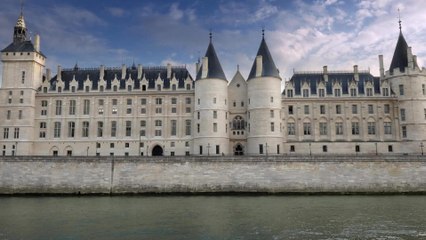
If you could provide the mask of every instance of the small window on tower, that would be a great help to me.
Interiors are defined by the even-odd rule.
[[[25,71],[22,71],[21,82],[23,85],[25,82]]]

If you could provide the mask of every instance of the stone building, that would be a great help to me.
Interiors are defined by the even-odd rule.
[[[33,42],[28,39],[24,17],[21,13],[14,28],[12,43],[1,51],[3,67],[2,85],[0,89],[0,145],[3,155],[102,155],[167,155],[238,155],[345,154],[422,153],[426,130],[426,70],[418,66],[416,57],[400,32],[390,68],[385,72],[383,57],[379,56],[380,76],[375,76],[354,66],[353,71],[329,71],[325,65],[320,72],[295,72],[291,79],[285,83],[285,90],[281,92],[281,77],[263,36],[247,80],[237,71],[230,82],[226,79],[211,38],[204,58],[197,64],[195,81],[184,66],[172,66],[148,67],[137,65],[109,68],[102,65],[98,68],[81,68],[77,66],[63,70],[59,65],[55,77],[45,65],[46,56],[41,52],[39,36],[35,36]]]

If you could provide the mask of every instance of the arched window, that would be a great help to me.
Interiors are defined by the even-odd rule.
[[[245,128],[245,123],[244,119],[240,116],[237,116],[233,119],[232,124],[232,129],[235,130],[244,130]]]

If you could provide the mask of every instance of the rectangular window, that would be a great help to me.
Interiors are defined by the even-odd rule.
[[[129,106],[132,105],[132,99],[126,99],[127,106],[128,104]]]
[[[291,89],[287,90],[287,96],[288,98],[292,98],[293,96],[293,91],[294,90]]]
[[[140,129],[140,136],[146,136],[146,130],[142,129],[141,131]]]
[[[213,111],[213,119],[217,119],[217,111]]]
[[[422,84],[422,94],[425,95],[426,95],[426,85],[424,84]]]
[[[191,107],[186,107],[185,110],[186,113],[191,113]]]
[[[171,104],[175,105],[176,103],[177,105],[177,98],[171,98]]]
[[[177,134],[177,120],[171,120],[171,136],[176,136]]]
[[[352,114],[357,114],[358,112],[358,110],[356,109],[358,109],[357,106],[358,105],[352,105]]]
[[[39,138],[45,138],[46,136],[46,130],[47,126],[46,122],[40,122],[40,125]]]
[[[155,126],[157,127],[161,127],[162,125],[162,121],[160,120],[155,120]]]
[[[319,89],[318,92],[318,96],[321,97],[325,97],[325,89]]]
[[[320,105],[320,114],[325,114],[326,113],[326,109],[325,105]]]
[[[111,124],[111,137],[116,137],[117,129],[117,123],[116,121],[112,121]]]
[[[407,138],[407,130],[406,126],[402,126],[402,136],[403,138]]]
[[[213,123],[213,132],[217,132],[217,123]]]
[[[401,84],[399,86],[399,95],[402,95],[400,96],[404,95],[404,86],[405,85]]]
[[[275,132],[274,131],[275,126],[274,128],[274,122],[271,122],[270,125],[271,132]]]
[[[100,121],[98,121],[97,124],[97,137],[103,137],[103,132],[104,122]]]
[[[74,138],[75,136],[75,122],[68,122],[68,137],[70,138]]]
[[[391,122],[384,122],[384,134],[388,135],[392,134],[392,127]]]
[[[7,110],[7,120],[10,120],[11,118],[11,110]]]
[[[155,132],[155,136],[161,136],[162,135],[162,131],[158,129],[156,129]]]
[[[216,154],[220,154],[220,145],[216,145]]]
[[[89,115],[90,111],[90,100],[86,99],[84,101],[83,110],[83,114],[85,115]]]
[[[302,93],[304,98],[310,97],[309,96],[309,89],[303,89]]]
[[[328,133],[327,127],[327,123],[323,122],[320,122],[319,125],[320,131],[320,135],[327,135]]]
[[[54,122],[54,138],[60,138],[61,136],[61,122]]]
[[[3,134],[3,138],[6,139],[10,138],[9,137],[9,128],[4,128]]]
[[[146,105],[147,101],[147,100],[148,99],[144,98],[139,99],[141,100],[141,105]]]
[[[385,114],[389,114],[390,112],[390,105],[389,104],[385,104],[384,107],[384,112]]]
[[[294,106],[290,105],[288,107],[288,113],[289,115],[293,115],[293,107]]]
[[[14,139],[19,139],[20,131],[20,129],[18,128],[14,128]]]
[[[62,101],[60,100],[56,100],[56,104],[55,113],[57,115],[61,115],[62,113]]]
[[[76,100],[70,100],[69,103],[69,115],[75,115],[76,105]]]
[[[323,152],[328,152],[328,150],[327,145],[323,145],[322,148]]]
[[[359,123],[357,122],[352,122],[352,135],[359,135]]]
[[[287,130],[288,135],[293,135],[297,134],[295,132],[295,123],[289,123],[287,124],[287,128],[288,132]]]
[[[263,154],[263,144],[259,144],[259,154]]]
[[[185,120],[185,135],[191,135],[191,120]]]
[[[155,113],[157,114],[161,114],[162,112],[162,108],[161,107],[157,107],[156,109],[155,107]]]
[[[132,108],[127,108],[126,110],[126,114],[131,114],[132,112]]]
[[[48,101],[44,100],[41,101],[41,106],[43,107],[47,107],[48,105]]]
[[[309,105],[304,105],[304,114],[309,114]]]
[[[197,133],[200,133],[200,124],[197,124]]]
[[[98,104],[99,106],[103,106],[104,104],[104,99],[98,99]]]
[[[403,107],[402,109],[401,107],[400,112],[401,121],[405,121],[406,119],[405,109]]]
[[[273,118],[274,118],[274,110],[270,110],[270,117]]]
[[[89,137],[89,122],[87,121],[83,121],[82,124],[82,137]]]
[[[356,88],[351,88],[350,90],[350,94],[352,97],[357,96],[357,92]]]
[[[172,107],[171,109],[171,113],[177,113],[177,108],[176,107]]]
[[[146,121],[145,120],[141,120],[140,123],[140,127],[146,127]]]
[[[186,99],[185,97],[185,103],[187,104],[191,104],[191,98],[187,97]]]
[[[374,114],[374,106],[371,104],[369,104],[368,107],[368,114]]]
[[[155,99],[156,105],[161,105],[162,103],[162,98],[157,98]]]
[[[146,114],[146,108],[141,108],[141,114]]]
[[[132,125],[131,121],[126,121],[126,136],[129,137],[131,136],[131,125]]]
[[[341,114],[342,112],[342,106],[340,105],[336,105],[336,114]]]
[[[368,131],[368,135],[375,135],[376,133],[375,128],[376,130],[376,123],[374,122],[368,122],[367,125]]]
[[[303,123],[304,135],[311,135],[311,123]]]
[[[24,111],[20,110],[18,112],[18,119],[22,119],[23,117],[23,112]]]
[[[343,123],[341,122],[336,122],[335,125],[336,135],[343,135]]]

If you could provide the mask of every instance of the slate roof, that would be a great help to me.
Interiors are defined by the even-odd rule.
[[[292,82],[294,86],[295,91],[295,95],[301,95],[301,89],[304,82],[308,83],[310,87],[310,95],[316,95],[318,86],[321,81],[323,82],[325,83],[327,95],[332,95],[333,85],[336,81],[339,82],[342,88],[342,94],[349,94],[350,91],[349,88],[351,82],[354,81],[354,73],[350,72],[328,73],[328,81],[324,82],[324,76],[322,72],[316,73],[296,73],[291,77],[290,82]],[[380,94],[380,77],[374,77],[371,73],[365,72],[359,72],[359,81],[356,81],[358,90],[358,94],[364,94],[364,86],[368,81],[372,81],[374,88],[374,93]],[[285,91],[282,93],[285,94]]]
[[[392,60],[389,70],[392,74],[395,68],[399,68],[401,72],[405,72],[405,67],[408,67],[408,58],[407,54],[408,50],[408,45],[401,31],[400,32]]]
[[[84,69],[76,68],[62,70],[61,74],[61,78],[64,83],[64,90],[69,90],[70,82],[75,78],[78,84],[78,90],[83,90],[84,86],[84,80],[85,82],[89,74],[89,79],[92,83],[92,89],[97,91],[100,77],[100,68]],[[125,89],[127,81],[130,75],[133,82],[133,89],[141,89],[141,79],[137,79],[137,68],[133,67],[129,68],[126,68],[126,72],[125,76],[122,76],[122,68],[105,68],[104,73],[104,79],[106,82],[106,89],[111,89],[112,81],[117,77],[119,84],[119,89]],[[170,83],[171,79],[167,78],[167,67],[144,67],[142,74],[142,79],[145,75],[145,78],[148,82],[148,89],[155,89],[155,82],[159,76],[163,82],[162,88],[166,89],[171,88]],[[186,67],[181,67],[177,66],[172,68],[172,78],[175,77],[178,82],[177,88],[185,88],[185,81],[189,76],[189,79],[193,80]],[[50,81],[51,90],[56,90],[57,74]]]
[[[262,56],[263,65],[262,70],[261,76],[264,77],[268,76],[271,77],[275,77],[280,78],[278,69],[277,68],[274,62],[264,38],[262,38],[262,40],[256,56]],[[248,79],[255,78],[256,76],[256,59],[255,59],[250,72]]]
[[[9,45],[0,52],[36,52],[35,48],[32,42],[30,41],[24,41],[22,42],[14,42]],[[43,53],[39,52],[38,53],[45,57]]]
[[[210,41],[210,42],[205,55],[208,59],[208,70],[206,79],[207,78],[216,78],[226,80],[226,78],[220,63],[213,45],[212,41]],[[196,80],[197,80],[201,79],[202,73],[202,67],[203,69],[202,65],[197,73]]]

